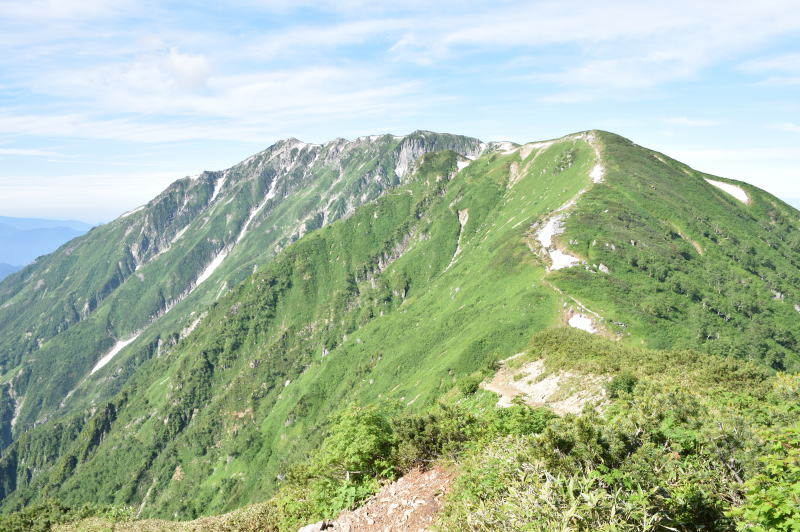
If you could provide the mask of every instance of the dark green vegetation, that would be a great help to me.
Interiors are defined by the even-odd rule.
[[[552,421],[540,436],[507,436],[470,450],[462,460],[462,471],[441,521],[443,530],[729,530],[739,527],[743,530],[796,530],[800,511],[797,488],[798,455],[797,429],[799,378],[773,375],[755,364],[689,351],[656,351],[630,347],[563,328],[536,336],[526,358],[515,359],[514,363],[543,359],[547,368],[571,370],[580,374],[613,375],[609,383],[617,395],[600,412],[588,410],[578,417],[569,416]],[[773,490],[768,494],[757,488],[763,482]],[[782,439],[774,439],[773,433],[785,434]],[[785,456],[777,466],[778,454]]]
[[[766,431],[778,431],[790,447],[797,383],[791,375],[776,379],[771,372],[797,369],[800,268],[799,213],[764,192],[746,187],[752,203],[745,205],[704,181],[704,175],[613,135],[595,131],[517,150],[492,145],[460,172],[461,154],[480,151],[477,140],[429,134],[311,147],[288,140],[225,173],[180,181],[143,210],[94,230],[0,285],[0,332],[3,357],[0,476],[1,507],[8,513],[52,498],[71,509],[87,503],[134,508],[137,516],[183,519],[224,512],[276,496],[249,513],[250,522],[285,528],[331,515],[372,493],[378,482],[435,459],[461,462],[464,473],[442,518],[444,530],[470,523],[486,530],[534,519],[554,528],[654,527],[730,529],[731,519],[768,524],[787,513],[760,508],[759,493],[781,489],[796,471],[777,454],[762,453]],[[610,404],[600,412],[559,419],[521,405],[499,412],[477,384],[491,374],[494,362],[526,350],[548,366],[609,377]],[[531,227],[576,198],[556,241],[587,263],[549,273]],[[566,322],[570,312],[583,309],[574,298],[599,315],[594,324],[617,343],[562,329],[536,335]],[[88,371],[115,342],[143,329],[137,341],[92,376]],[[220,251],[229,253],[211,278],[191,291],[202,271]],[[522,488],[533,477],[553,493],[547,501]],[[606,169],[605,182],[592,184],[589,175],[599,156]]]

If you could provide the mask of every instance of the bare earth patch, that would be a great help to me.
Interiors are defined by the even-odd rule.
[[[607,379],[593,375],[581,375],[563,371],[545,376],[544,360],[537,360],[515,368],[504,362],[491,381],[482,383],[481,388],[499,394],[497,406],[508,407],[512,405],[515,398],[520,396],[524,403],[530,406],[542,406],[550,408],[559,415],[572,414],[579,414],[586,403],[602,401],[605,397],[604,385]]]
[[[301,528],[299,532],[308,532],[326,530],[339,532],[384,531],[401,532],[405,531],[414,532],[426,531],[433,523],[442,505],[442,501],[454,478],[453,474],[440,467],[435,467],[427,471],[414,470],[394,482],[383,487],[378,493],[367,500],[364,505],[355,510],[342,512],[333,522],[321,522]]]

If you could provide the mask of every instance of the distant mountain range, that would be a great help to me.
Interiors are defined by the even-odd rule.
[[[85,233],[90,229],[91,225],[79,221],[38,219],[30,218],[17,218],[0,216],[0,279],[17,271],[40,256],[50,253],[66,242]]]
[[[4,263],[0,263],[0,280],[7,276],[19,270],[20,267],[9,264]]]

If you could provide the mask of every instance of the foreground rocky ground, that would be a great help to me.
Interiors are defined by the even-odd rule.
[[[324,530],[343,532],[376,531],[412,531],[416,532],[428,530],[434,521],[441,507],[443,497],[447,492],[454,477],[452,473],[439,466],[424,472],[417,470],[411,472],[394,482],[385,486],[376,494],[367,500],[363,506],[355,510],[342,512],[337,519],[331,522],[321,522],[303,527],[299,532],[314,532]]]

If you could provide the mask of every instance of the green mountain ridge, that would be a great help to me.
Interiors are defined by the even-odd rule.
[[[349,142],[339,138],[323,146],[309,145],[289,138],[223,172],[210,172],[178,181],[148,204],[65,245],[0,286],[0,354],[0,365],[7,376],[13,374],[14,397],[26,397],[18,402],[19,414],[14,420],[25,426],[46,420],[103,355],[111,351],[115,343],[147,331],[128,351],[139,346],[150,352],[160,335],[182,330],[195,320],[187,318],[192,309],[204,307],[281,249],[307,231],[348,214],[358,205],[377,197],[386,188],[400,182],[402,172],[426,149],[450,148],[474,153],[480,144],[474,139],[421,132],[400,138],[386,136]],[[33,394],[26,394],[28,384],[46,381],[47,385],[34,387]],[[258,226],[266,228],[256,236],[250,229]],[[265,199],[272,186],[274,197]]]
[[[382,136],[310,146],[290,138],[228,170],[180,180],[145,207],[98,228],[0,285],[0,347],[4,396],[0,492],[6,512],[53,496],[66,504],[97,503],[134,506],[138,516],[189,518],[231,510],[270,497],[291,465],[302,461],[322,443],[331,416],[350,402],[400,405],[409,412],[422,411],[466,381],[484,376],[493,363],[526,350],[535,334],[565,325],[588,330],[630,346],[693,350],[751,361],[766,369],[796,372],[800,364],[797,324],[800,301],[800,212],[751,185],[708,175],[607,132],[591,131],[522,146],[423,132],[401,137]],[[97,362],[131,337],[135,339],[100,368]]]

